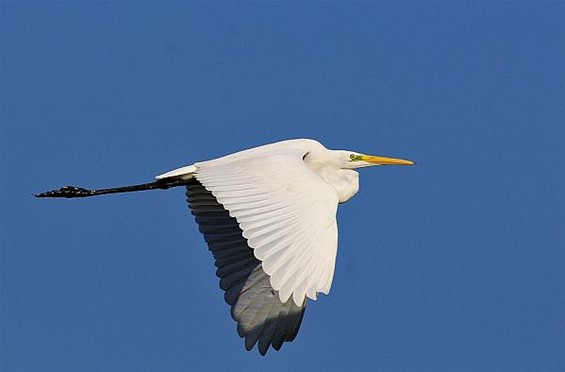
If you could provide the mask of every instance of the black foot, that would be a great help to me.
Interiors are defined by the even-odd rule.
[[[34,195],[37,197],[65,197],[67,198],[92,196],[92,190],[82,188],[73,186],[65,186],[57,190],[53,190]]]

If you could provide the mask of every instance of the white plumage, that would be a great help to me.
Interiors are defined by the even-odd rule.
[[[336,218],[338,204],[345,202],[355,195],[359,188],[359,174],[353,169],[375,165],[410,165],[415,163],[407,160],[365,155],[356,152],[329,150],[315,140],[297,139],[279,142],[250,149],[216,159],[194,163],[158,176],[156,182],[110,189],[92,190],[68,186],[59,190],[42,193],[39,197],[72,197],[186,186],[189,206],[215,258],[220,285],[225,292],[225,300],[232,308],[231,314],[238,323],[238,334],[245,339],[245,347],[250,350],[258,343],[259,351],[264,355],[270,346],[278,350],[284,342],[292,341],[298,332],[308,298],[316,300],[318,293],[328,294],[333,280],[337,250],[338,232]]]

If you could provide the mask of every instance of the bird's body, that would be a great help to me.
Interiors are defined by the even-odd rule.
[[[253,162],[254,168],[259,172],[263,166],[266,170],[269,165],[265,161],[289,169],[288,160],[303,161],[299,166],[304,166],[334,188],[339,198],[339,202],[344,202],[356,194],[359,188],[358,181],[358,173],[350,169],[340,168],[339,155],[343,154],[327,149],[317,141],[306,139],[297,139],[278,142],[253,148],[212,160],[197,163],[171,171],[156,177],[162,179],[173,177],[191,177],[197,174],[199,169],[203,168],[225,166],[230,164],[236,166]]]
[[[355,168],[373,165],[409,165],[414,163],[407,160],[364,155],[355,152],[329,150],[315,140],[299,139],[279,142],[246,150],[219,158],[195,163],[160,175],[155,183],[133,186],[128,188],[166,188],[186,184],[189,206],[215,258],[221,288],[225,291],[226,302],[232,307],[232,315],[238,323],[238,333],[244,339],[248,351],[258,342],[260,354],[265,354],[270,345],[278,350],[284,342],[293,340],[299,328],[308,298],[315,300],[319,292],[328,294],[334,274],[338,234],[336,216],[338,204],[345,202],[355,195],[359,188],[359,176]],[[100,190],[79,189],[82,196],[128,191],[124,188]],[[68,188],[38,195],[72,197]]]

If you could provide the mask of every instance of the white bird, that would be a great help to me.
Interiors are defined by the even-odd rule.
[[[108,189],[92,190],[69,186],[35,195],[39,197],[81,197],[113,193],[186,186],[188,204],[215,259],[221,289],[225,291],[225,300],[231,307],[231,315],[238,324],[237,329],[239,336],[245,339],[245,348],[250,351],[258,342],[259,353],[265,355],[269,347],[279,350],[284,342],[293,341],[299,329],[308,299],[316,300],[318,293],[329,293],[334,274],[338,237],[336,215],[338,204],[346,202],[358,192],[359,186],[357,168],[379,165],[414,165],[410,160],[366,155],[351,151],[329,150],[315,140],[293,139],[261,146],[211,160],[199,162],[156,176],[156,182]]]

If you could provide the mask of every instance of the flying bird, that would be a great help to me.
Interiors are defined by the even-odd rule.
[[[37,197],[65,197],[70,198],[185,186],[188,205],[210,250],[213,254],[225,300],[231,307],[231,315],[236,322],[239,336],[245,339],[245,348],[250,351],[257,343],[260,354],[265,355],[270,347],[279,350],[284,343],[295,340],[309,299],[316,300],[318,293],[328,294],[333,280],[337,252],[338,234],[336,215],[338,205],[347,201],[359,191],[359,175],[354,169],[380,165],[414,165],[410,160],[362,154],[354,151],[330,150],[315,140],[295,139],[260,146],[208,161],[197,162],[157,176],[155,182],[107,189],[88,189],[71,186],[38,194]]]

